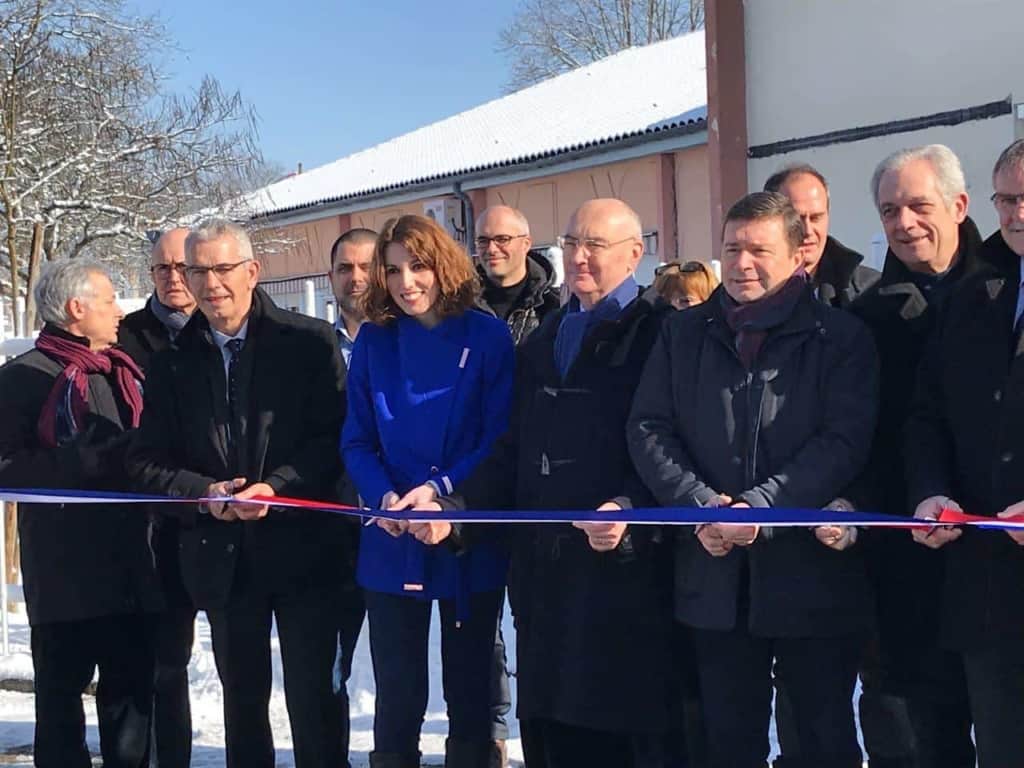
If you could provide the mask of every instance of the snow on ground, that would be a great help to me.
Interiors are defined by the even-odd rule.
[[[224,729],[221,690],[215,667],[209,627],[204,614],[200,613],[196,628],[196,640],[189,669],[193,722],[193,744],[192,767],[197,768],[219,768],[224,765]],[[349,685],[352,729],[350,759],[355,768],[368,767],[368,754],[372,749],[372,732],[374,701],[374,684],[365,624],[357,649]],[[431,631],[430,697],[421,742],[424,766],[442,766],[447,726],[440,674],[440,640],[436,611]],[[4,690],[0,694],[0,753],[30,753],[33,739],[33,694]],[[270,713],[277,755],[277,768],[293,768],[291,740],[283,690],[283,678],[275,630],[273,640],[273,690]],[[10,655],[0,658],[0,680],[32,680],[32,670],[28,628],[24,614],[11,614]],[[92,751],[98,755],[99,743],[94,699],[86,695],[87,740]],[[508,745],[512,765],[521,765],[521,749],[516,721],[510,716],[512,735]],[[506,610],[504,632],[510,656],[514,655],[514,633]]]
[[[224,731],[221,690],[214,662],[209,627],[204,614],[200,613],[196,629],[196,642],[189,668],[193,722],[193,743],[192,764],[193,768],[221,768],[224,764]],[[350,758],[355,768],[368,767],[368,754],[372,749],[372,731],[374,700],[374,682],[365,625],[357,649],[349,685],[352,729]],[[31,764],[5,755],[27,755],[31,753],[34,717],[32,694],[0,689],[0,763]],[[431,630],[430,696],[421,742],[424,766],[442,766],[447,725],[441,685],[440,648],[436,608]],[[283,679],[275,631],[273,639],[273,689],[270,712],[277,753],[277,768],[294,768],[288,719],[283,692]],[[0,681],[31,680],[32,672],[28,628],[24,614],[11,614],[10,655],[0,658]],[[94,699],[86,695],[87,739],[93,754],[98,754],[99,746]],[[511,738],[508,744],[512,766],[521,766],[522,754],[517,721],[510,715]],[[514,669],[515,639],[507,606],[503,626],[510,662]],[[773,756],[778,753],[773,722],[771,736]]]

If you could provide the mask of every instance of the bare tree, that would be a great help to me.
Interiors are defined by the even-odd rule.
[[[500,34],[499,50],[511,58],[511,73],[508,90],[517,90],[605,57],[629,47],[665,40],[704,27],[704,0],[522,0],[511,22]]]
[[[225,179],[242,180],[259,164],[253,113],[238,93],[225,93],[214,79],[208,77],[188,96],[163,93],[164,78],[153,63],[168,42],[157,19],[130,17],[120,0],[0,0],[0,260],[0,282],[11,300],[31,292],[39,259],[25,258],[32,244],[49,260],[86,254],[123,265],[138,264],[149,231],[165,228],[202,209],[239,194],[244,184],[225,183]]]

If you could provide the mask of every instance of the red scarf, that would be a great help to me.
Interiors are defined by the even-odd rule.
[[[144,401],[138,384],[145,380],[142,371],[123,350],[112,348],[97,352],[82,344],[60,335],[47,326],[43,328],[36,342],[36,348],[65,367],[55,381],[38,419],[37,433],[42,445],[55,448],[63,438],[77,434],[88,413],[88,375],[93,374],[114,375],[116,386],[115,394],[128,405],[131,416],[130,428],[138,427]]]

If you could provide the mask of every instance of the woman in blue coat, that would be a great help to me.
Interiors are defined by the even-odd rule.
[[[513,381],[514,347],[505,323],[471,309],[480,286],[466,253],[432,219],[410,215],[387,221],[377,241],[365,303],[367,322],[356,339],[348,374],[348,411],[342,435],[342,455],[365,505],[394,510],[412,508],[453,490],[488,453],[494,441],[507,427]],[[374,768],[419,767],[419,737],[428,699],[427,656],[432,601],[440,602],[443,684],[450,722],[445,764],[450,768],[487,766],[492,758],[490,688],[494,639],[505,583],[507,561],[495,542],[457,555],[449,523],[403,523],[379,519],[361,537],[357,576],[366,596],[376,688],[374,750],[369,757]]]

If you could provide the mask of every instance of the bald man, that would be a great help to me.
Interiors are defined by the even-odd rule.
[[[178,554],[178,523],[174,518],[154,514],[153,546],[166,600],[166,610],[159,616],[156,637],[156,664],[154,685],[153,738],[154,768],[187,768],[190,762],[192,736],[188,680],[188,669],[194,637],[195,609],[182,584]],[[187,285],[184,275],[185,260],[184,243],[189,231],[185,228],[176,228],[163,233],[152,246],[149,267],[154,289],[146,305],[122,319],[118,332],[118,343],[145,372],[153,356],[170,347],[196,308],[196,302]]]
[[[526,763],[530,768],[662,766],[671,697],[671,654],[670,564],[667,552],[651,527],[630,528],[611,521],[598,524],[527,524],[512,526],[509,595],[516,626],[518,709]],[[479,509],[596,509],[609,512],[652,502],[634,471],[624,441],[625,419],[643,364],[670,309],[652,291],[642,292],[632,276],[643,253],[640,220],[621,200],[602,199],[585,202],[571,217],[561,241],[571,301],[537,329],[519,352],[513,425],[471,477],[436,506]],[[464,539],[471,546],[471,528]]]
[[[540,324],[547,315],[559,307],[558,292],[554,287],[555,275],[553,267],[547,259],[533,255],[530,251],[532,243],[528,221],[520,211],[508,206],[499,205],[486,208],[477,219],[475,244],[477,269],[484,288],[477,307],[507,322],[516,346],[525,340]]]

